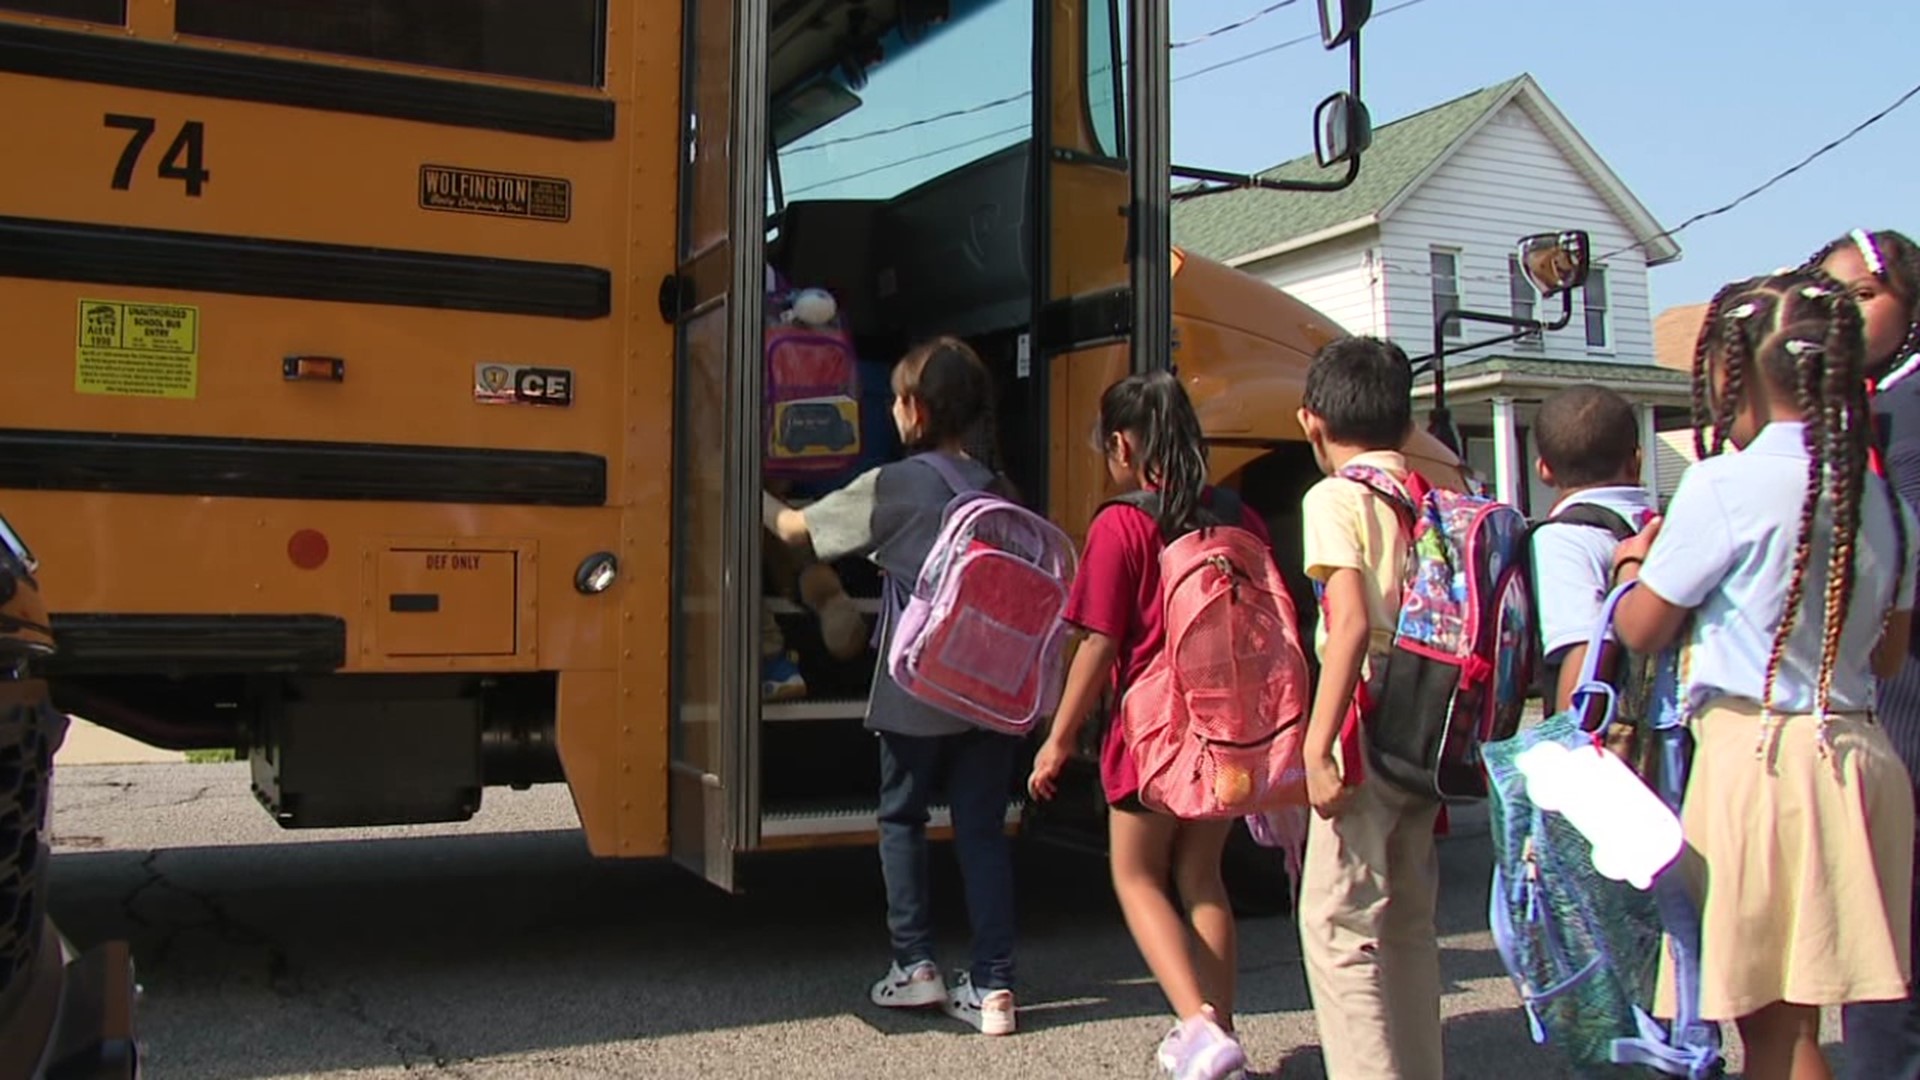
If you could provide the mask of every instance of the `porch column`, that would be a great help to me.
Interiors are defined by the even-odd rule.
[[[1494,396],[1492,400],[1495,495],[1500,501],[1516,506],[1520,505],[1519,475],[1517,467],[1516,420],[1513,399],[1503,396]]]
[[[1655,410],[1652,405],[1642,403],[1634,406],[1639,426],[1639,434],[1642,457],[1641,482],[1648,490],[1656,493],[1660,490],[1658,440]]]

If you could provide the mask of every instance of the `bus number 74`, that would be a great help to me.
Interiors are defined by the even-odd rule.
[[[187,196],[199,197],[211,174],[204,166],[204,125],[198,121],[188,121],[183,124],[167,151],[157,171],[159,178],[183,181]],[[110,113],[104,115],[104,127],[132,132],[114,170],[111,187],[116,190],[129,190],[140,155],[157,127],[155,118]]]

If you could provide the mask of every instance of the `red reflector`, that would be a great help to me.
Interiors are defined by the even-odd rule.
[[[340,382],[344,380],[344,359],[310,356],[288,356],[283,359],[283,375],[286,380],[293,381],[300,380]]]
[[[330,553],[329,542],[323,533],[313,529],[301,529],[292,534],[287,545],[288,556],[295,566],[308,570],[316,569],[325,563]]]

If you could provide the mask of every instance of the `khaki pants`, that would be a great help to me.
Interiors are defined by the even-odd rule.
[[[1300,923],[1304,959],[1329,1080],[1442,1080],[1439,954],[1435,921],[1439,872],[1433,832],[1439,804],[1406,794],[1369,772],[1339,816],[1331,821],[1313,815],[1303,863]]]

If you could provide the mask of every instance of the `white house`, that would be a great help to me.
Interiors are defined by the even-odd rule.
[[[1179,200],[1174,206],[1175,243],[1257,275],[1319,309],[1352,332],[1391,338],[1417,359],[1433,352],[1435,314],[1452,308],[1555,320],[1561,300],[1540,301],[1517,268],[1513,245],[1522,235],[1578,228],[1589,232],[1595,262],[1587,285],[1573,297],[1571,320],[1560,330],[1446,358],[1446,394],[1471,464],[1494,481],[1501,496],[1534,513],[1544,513],[1551,495],[1533,482],[1531,420],[1540,399],[1568,383],[1599,380],[1627,395],[1642,413],[1643,446],[1653,447],[1656,429],[1684,422],[1689,391],[1685,375],[1655,365],[1648,268],[1677,260],[1681,249],[1527,74],[1379,127],[1355,185],[1335,194],[1239,190]],[[1444,332],[1448,349],[1510,332],[1498,325],[1455,321]],[[1262,175],[1310,179],[1320,171],[1310,157],[1284,163]],[[1648,452],[1646,480],[1658,488],[1660,454]],[[1424,379],[1416,394],[1431,401],[1431,379]]]

